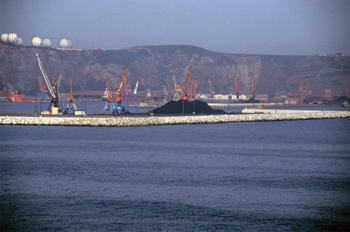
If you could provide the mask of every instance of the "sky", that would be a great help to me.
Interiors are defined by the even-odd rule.
[[[33,37],[38,35],[41,39],[50,38],[54,47],[58,47],[59,39],[66,38],[71,40],[74,48],[116,50],[126,47],[150,45],[194,45],[212,51],[227,53],[246,54],[297,55],[329,54],[340,53],[350,56],[350,0],[0,0],[0,34],[15,32],[23,41],[23,45],[30,45]]]

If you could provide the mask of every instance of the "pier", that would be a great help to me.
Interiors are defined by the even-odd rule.
[[[273,113],[271,109],[270,113],[231,114],[217,115],[201,115],[179,116],[160,116],[156,115],[152,116],[141,116],[137,117],[134,115],[125,116],[115,115],[101,117],[83,116],[85,117],[77,116],[64,117],[60,116],[0,116],[0,125],[15,125],[38,126],[74,126],[97,127],[127,127],[150,126],[173,125],[196,124],[232,123],[247,122],[277,121],[298,120],[328,119],[345,118],[350,118],[350,112],[344,111],[325,111],[305,112],[301,111],[281,113]]]

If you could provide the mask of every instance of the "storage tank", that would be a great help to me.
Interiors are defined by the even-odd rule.
[[[15,33],[10,33],[8,36],[8,42],[14,44],[17,42],[18,38],[17,34]]]
[[[8,34],[7,33],[3,33],[1,36],[1,41],[4,43],[8,43]]]
[[[38,37],[33,37],[31,43],[32,41],[32,45],[37,47],[41,46],[42,42],[42,40]]]
[[[52,45],[52,41],[49,39],[44,39],[42,43],[43,46],[46,47],[51,47]]]
[[[72,42],[70,40],[63,38],[65,39],[61,39],[59,42],[59,47],[61,48],[68,49],[72,47]]]

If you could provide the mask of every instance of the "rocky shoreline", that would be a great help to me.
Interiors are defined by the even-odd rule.
[[[0,125],[15,125],[38,126],[74,126],[97,127],[127,127],[150,126],[172,125],[195,124],[233,123],[244,122],[278,121],[295,120],[329,119],[344,118],[350,118],[350,112],[328,111],[324,111],[320,112],[316,112],[273,114],[244,114],[208,115],[174,116],[144,116],[136,117],[131,115],[127,117],[123,116],[99,117],[66,117],[54,116],[49,117],[9,116],[0,116]]]

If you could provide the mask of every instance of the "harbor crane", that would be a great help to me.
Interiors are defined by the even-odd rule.
[[[184,94],[181,98],[183,100],[189,100],[190,97],[189,88],[191,84],[191,72],[189,67],[188,69],[188,74],[187,81],[185,86],[183,86]]]
[[[234,75],[234,81],[236,92],[236,99],[239,100],[239,96],[241,95],[240,89],[240,85],[237,83],[236,72]]]
[[[77,109],[76,104],[75,106],[74,100],[72,88],[72,77],[70,77],[70,93],[69,102],[67,106],[65,107],[63,107],[62,113],[65,114],[67,114],[74,115],[74,114]]]
[[[298,87],[298,94],[300,98],[304,98],[308,97],[311,93],[311,92],[309,89],[308,91],[309,83],[308,81],[305,82],[301,81],[300,85]]]
[[[215,92],[213,87],[211,83],[211,81],[212,80],[208,79],[209,88],[210,92],[210,98],[214,98]]]
[[[181,99],[182,90],[181,86],[177,84],[176,77],[174,76],[173,75],[172,80],[174,83],[174,87],[175,91],[173,99],[175,101],[177,101]]]
[[[103,110],[104,113],[114,113],[116,112],[116,108],[113,102],[113,99],[112,94],[110,90],[109,81],[108,76],[106,79],[106,90],[107,98],[107,102]]]
[[[198,81],[196,78],[193,85],[191,88],[191,97],[190,101],[193,101],[191,102],[195,101],[196,94],[196,90],[198,85]]]
[[[61,78],[60,77],[58,83],[55,83],[54,80],[54,76],[52,73],[52,82],[53,86],[52,86],[46,73],[42,63],[40,59],[38,54],[36,54],[38,63],[40,69],[46,85],[49,92],[51,96],[51,103],[49,109],[51,112],[52,114],[53,107],[57,108],[57,112],[58,112],[58,108],[59,98],[58,90],[60,81]]]
[[[107,103],[104,108],[104,113],[127,113],[126,108],[121,106],[123,99],[123,87],[125,90],[125,95],[128,95],[131,90],[130,87],[128,80],[126,68],[124,66],[123,71],[122,80],[120,84],[116,86],[116,95],[115,93],[114,97],[110,91],[108,76],[106,80],[107,96]],[[113,103],[113,102],[117,102],[117,108]]]

